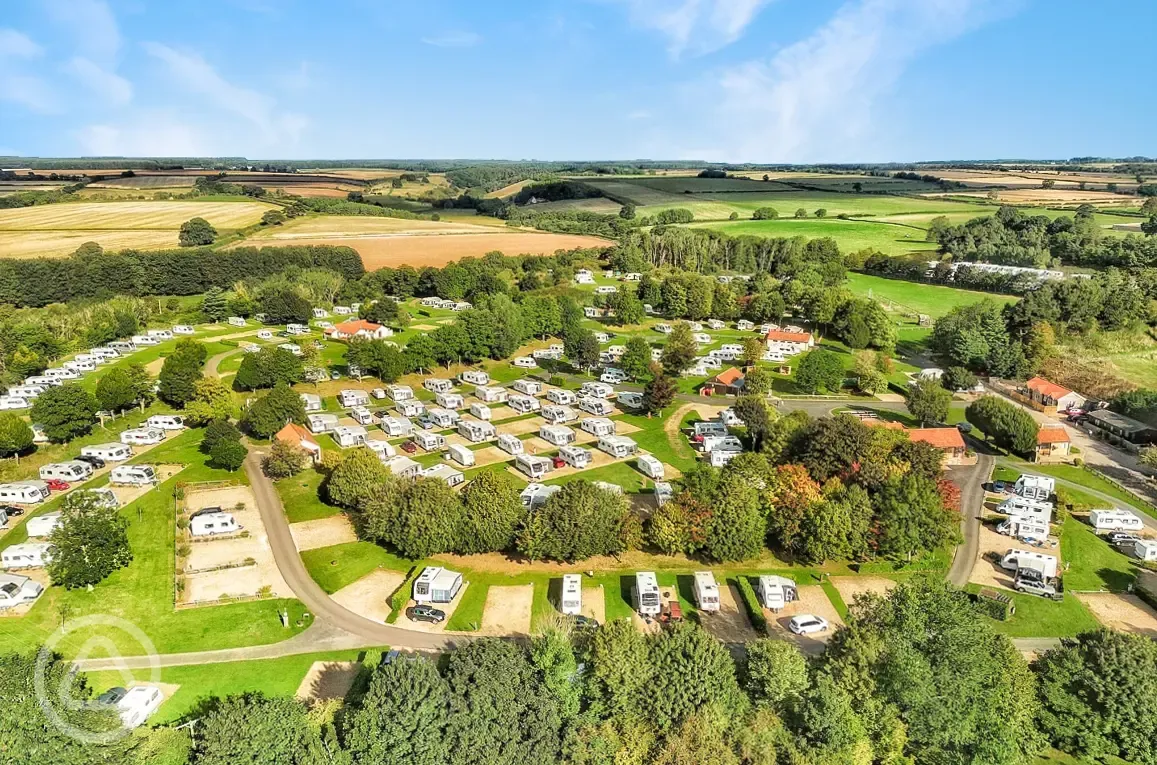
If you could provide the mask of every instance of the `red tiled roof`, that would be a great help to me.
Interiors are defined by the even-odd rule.
[[[943,428],[925,428],[913,429],[909,431],[910,440],[915,441],[925,442],[939,449],[965,449],[965,443],[958,429],[953,427]]]
[[[333,331],[340,332],[347,335],[354,335],[358,332],[363,330],[369,333],[373,333],[382,328],[380,324],[375,323],[360,319],[351,319],[334,326]]]
[[[811,333],[805,332],[791,332],[780,330],[770,330],[766,336],[767,340],[772,341],[802,343],[808,343],[812,337]]]
[[[320,449],[320,447],[309,431],[302,426],[289,422],[282,429],[275,434],[274,438],[278,440],[284,441],[296,447],[300,447],[302,442],[307,442]]]
[[[1033,377],[1026,382],[1026,387],[1031,390],[1053,399],[1058,400],[1067,395],[1071,394],[1073,391],[1040,377]]]
[[[1071,440],[1065,428],[1061,427],[1044,427],[1038,432],[1037,441],[1038,445],[1043,445],[1059,443],[1069,443]]]
[[[744,374],[738,368],[732,367],[722,372],[713,378],[713,382],[723,385],[732,386],[738,381],[744,379]]]

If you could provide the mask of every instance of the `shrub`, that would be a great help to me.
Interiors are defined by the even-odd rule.
[[[761,634],[767,634],[768,623],[750,580],[748,576],[738,576],[737,583],[739,592],[748,617],[754,628]]]

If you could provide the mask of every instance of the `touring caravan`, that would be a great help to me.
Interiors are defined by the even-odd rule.
[[[113,351],[118,355],[129,354],[136,350],[136,345],[130,341],[112,341],[106,347],[107,349]]]
[[[638,470],[652,480],[662,480],[665,475],[665,469],[663,463],[655,457],[651,455],[641,455],[636,462]]]
[[[577,411],[568,406],[554,405],[549,405],[542,408],[541,415],[549,424],[555,425],[559,425],[577,420],[579,416]]]
[[[693,591],[698,609],[703,612],[718,612],[720,608],[720,590],[713,574],[709,571],[700,571],[693,574]]]
[[[399,401],[395,403],[395,410],[402,416],[407,418],[418,417],[426,411],[425,405],[421,402],[415,399],[409,399],[407,400]]]
[[[186,427],[183,416],[167,414],[152,415],[146,420],[145,425],[150,428],[154,428],[167,431],[172,430],[181,430]]]
[[[158,483],[158,478],[155,468],[150,465],[120,465],[111,469],[109,476],[109,482],[113,485],[147,486]]]
[[[566,615],[577,615],[582,612],[581,574],[565,574],[562,578],[562,583],[559,600],[559,611]]]
[[[460,420],[460,416],[456,410],[439,407],[435,407],[428,410],[428,415],[439,428],[448,428],[455,427]]]
[[[303,403],[304,411],[308,413],[314,412],[318,412],[322,410],[322,401],[320,396],[316,394],[305,393],[301,393],[300,397]]]
[[[1004,501],[997,506],[997,511],[1010,516],[1016,516],[1029,519],[1046,524],[1050,523],[1054,507],[1051,502],[1032,500],[1017,496],[1013,496]]]
[[[115,348],[108,346],[104,347],[95,347],[90,349],[90,355],[108,360],[109,359],[117,358],[121,355]]]
[[[203,537],[234,533],[241,531],[243,527],[238,524],[233,515],[218,508],[209,508],[193,513],[190,519],[189,528],[191,534],[196,537]]]
[[[561,487],[556,485],[546,485],[541,483],[531,482],[520,494],[520,500],[522,505],[527,508],[533,509],[542,505],[554,494],[561,490]]]
[[[474,391],[474,396],[484,403],[501,403],[506,401],[508,393],[506,389],[500,387],[488,386],[477,386]]]
[[[125,430],[120,435],[121,444],[132,445],[154,445],[162,442],[165,438],[165,432],[157,428],[148,427]]]
[[[466,467],[474,466],[476,462],[474,452],[466,446],[459,444],[452,444],[448,447],[447,452],[451,459]]]
[[[662,606],[656,575],[652,572],[637,572],[635,576],[634,596],[636,609],[641,616],[646,617],[656,616],[661,612]]]
[[[538,399],[531,396],[515,394],[508,397],[508,405],[514,410],[522,414],[538,411],[540,408],[540,403]]]
[[[166,699],[158,686],[146,684],[132,687],[124,691],[123,695],[117,694],[118,698],[114,703],[122,724],[125,728],[132,729],[139,727],[152,716]]]
[[[1054,578],[1057,573],[1058,560],[1056,557],[1037,552],[1013,549],[1009,549],[1000,560],[1000,566],[1005,569],[1016,572],[1023,568],[1037,571],[1048,579]]]
[[[571,443],[575,440],[576,436],[575,432],[570,428],[563,425],[555,425],[545,424],[539,427],[538,437],[555,446],[563,446]]]
[[[44,376],[60,381],[69,380],[80,380],[81,374],[77,371],[65,368],[49,368],[44,371]]]
[[[0,552],[0,566],[7,570],[42,568],[48,563],[52,556],[52,544],[45,542],[26,542],[13,545]]]
[[[315,435],[332,431],[338,425],[339,417],[333,414],[319,413],[317,414],[310,414],[306,416],[307,428]]]
[[[338,401],[341,406],[347,408],[357,406],[368,406],[370,402],[370,396],[366,391],[358,389],[344,389],[339,392]]]
[[[1011,516],[997,526],[997,532],[1025,541],[1042,541],[1048,539],[1049,529],[1049,524],[1018,516]]]
[[[36,480],[27,480],[0,484],[0,503],[21,504],[35,504],[45,500],[51,495],[47,485],[44,481]]]
[[[537,480],[542,478],[553,469],[553,463],[549,458],[523,454],[516,455],[515,464],[516,468],[533,480]]]
[[[55,479],[72,482],[87,480],[93,474],[93,466],[87,462],[76,460],[70,460],[63,462],[45,464],[39,470],[39,477],[43,480]]]
[[[43,585],[25,576],[9,574],[0,575],[0,609],[5,609],[17,606],[24,603],[34,602],[43,591]]]
[[[510,434],[503,433],[498,435],[497,440],[497,446],[502,450],[513,455],[520,455],[524,453],[524,447],[523,443],[517,436]]]
[[[189,325],[177,324],[179,325],[173,325],[172,332],[175,335],[190,335],[195,333],[195,330],[193,326]]]
[[[31,538],[41,538],[48,537],[55,529],[61,525],[62,513],[58,511],[33,517],[27,520],[26,527],[27,535]]]
[[[448,486],[452,488],[465,482],[465,475],[444,462],[424,469],[421,473],[423,477],[433,478],[443,480]]]
[[[436,603],[450,603],[462,588],[464,583],[461,574],[444,568],[431,566],[425,568],[415,581],[413,588],[413,599],[417,604]]]
[[[146,335],[162,341],[172,340],[175,336],[171,330],[163,329],[150,329],[146,331]]]
[[[18,397],[30,400],[34,399],[46,390],[47,386],[32,384],[24,384],[26,385],[13,386],[8,389],[7,396]]]
[[[489,385],[490,377],[485,371],[479,370],[465,370],[459,376],[459,380],[464,384],[471,384],[481,386]]]
[[[470,414],[480,420],[486,421],[490,421],[492,417],[492,412],[489,406],[483,403],[475,402],[470,405],[469,410]]]
[[[564,461],[568,465],[577,469],[584,469],[590,465],[593,457],[591,451],[582,447],[574,445],[568,445],[560,447],[559,455]]]
[[[593,415],[603,417],[613,414],[614,407],[609,400],[587,396],[580,399],[578,403],[580,409]]]
[[[1118,509],[1099,509],[1090,511],[1089,522],[1096,531],[1134,531],[1141,530],[1144,526],[1142,519],[1131,511]]]
[[[404,385],[388,385],[385,390],[390,399],[397,402],[413,399],[414,395],[412,387]]]
[[[435,395],[435,400],[439,407],[454,410],[460,409],[464,407],[464,399],[461,394],[454,392],[443,392]]]
[[[380,419],[379,426],[383,432],[392,437],[400,437],[409,435],[413,430],[413,426],[409,419],[402,417],[397,417],[387,416]]]
[[[598,443],[598,448],[617,459],[631,456],[636,452],[637,448],[635,441],[625,436],[609,435],[600,437]]]
[[[579,427],[584,431],[599,437],[609,435],[614,435],[616,429],[615,422],[609,418],[601,417],[587,417],[582,420]]]
[[[674,492],[672,484],[668,482],[664,482],[660,481],[655,483],[654,492],[654,496],[657,506],[661,507],[673,498]]]
[[[437,394],[451,391],[454,387],[451,380],[439,378],[426,378],[423,382],[423,387],[430,392]]]
[[[25,397],[6,395],[8,396],[0,396],[0,411],[26,409],[31,407],[31,402]]]
[[[330,434],[337,445],[342,448],[349,448],[364,445],[367,437],[367,431],[365,427],[360,425],[346,426],[348,425],[338,425],[333,428]]]
[[[1134,540],[1131,550],[1134,557],[1141,561],[1148,562],[1157,561],[1157,540]]]
[[[413,432],[411,439],[412,441],[425,451],[430,452],[441,450],[445,445],[445,439],[442,435],[426,430],[418,429]]]
[[[72,370],[76,372],[83,373],[94,371],[97,365],[91,360],[77,360],[67,361],[62,364],[63,368]]]
[[[495,426],[489,422],[472,419],[462,419],[458,425],[458,433],[473,443],[479,443],[494,438],[496,434]]]
[[[146,335],[133,335],[130,339],[134,346],[153,346],[158,344],[162,341],[157,338]]]
[[[553,388],[547,391],[546,396],[547,400],[555,404],[562,406],[570,406],[576,403],[578,398],[574,392],[560,388]]]
[[[777,613],[785,607],[787,603],[798,599],[798,592],[796,582],[788,577],[769,575],[759,576],[757,593],[765,608]]]
[[[620,392],[617,397],[617,401],[619,406],[626,409],[640,409],[643,405],[643,394],[638,392]]]
[[[367,407],[361,406],[354,406],[350,412],[350,416],[358,425],[369,426],[375,424],[375,418],[373,414]]]
[[[105,507],[114,509],[119,507],[120,503],[115,493],[110,489],[106,487],[100,487],[96,488],[81,490],[80,493],[92,496],[100,507]]]

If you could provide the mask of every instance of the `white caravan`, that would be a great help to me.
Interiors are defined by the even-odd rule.
[[[191,517],[189,527],[191,534],[196,537],[205,537],[226,534],[230,534],[241,531],[243,527],[239,525],[233,515],[217,509],[207,512],[203,511],[196,513]]]
[[[653,572],[637,572],[635,576],[634,597],[636,610],[642,617],[652,617],[660,614],[662,606],[660,592],[656,576]]]
[[[1089,522],[1096,531],[1137,531],[1144,528],[1144,524],[1141,518],[1132,512],[1119,509],[1099,509],[1090,511]]]
[[[798,591],[795,581],[787,577],[771,575],[759,576],[757,593],[765,608],[777,613],[785,607],[787,603],[798,599]]]
[[[159,480],[154,466],[148,465],[120,465],[113,468],[109,474],[109,482],[113,485],[145,486],[157,484]]]
[[[582,612],[581,574],[565,574],[562,579],[562,584],[559,601],[559,610],[566,615],[577,615]]]
[[[708,571],[700,571],[693,574],[693,590],[698,609],[704,612],[718,612],[720,608],[720,592],[719,587],[712,572]]]

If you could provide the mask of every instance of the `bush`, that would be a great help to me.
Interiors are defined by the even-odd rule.
[[[768,628],[768,623],[750,580],[748,576],[738,576],[737,583],[739,592],[748,617],[753,627],[761,634],[767,634]]]
[[[974,596],[979,609],[984,614],[998,621],[1005,621],[1015,613],[1015,608],[1009,596],[990,590],[983,590]]]

